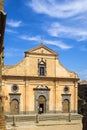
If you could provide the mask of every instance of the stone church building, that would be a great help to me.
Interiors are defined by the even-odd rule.
[[[78,104],[78,79],[79,79],[76,73],[74,72],[69,71],[62,66],[58,58],[58,54],[46,46],[42,44],[41,45],[37,47],[27,51],[25,51],[25,56],[21,62],[15,65],[11,66],[4,66],[3,71],[2,91],[5,98],[3,99],[4,109],[5,113],[14,114],[33,114],[38,112],[39,113],[68,113],[69,111],[73,113],[73,112],[77,112]]]

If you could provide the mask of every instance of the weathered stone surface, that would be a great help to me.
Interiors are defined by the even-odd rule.
[[[4,0],[0,0],[0,10],[4,10]]]
[[[59,61],[58,56],[59,55],[52,50],[42,44],[41,45],[33,49],[29,50],[25,52],[25,56],[21,62],[13,66],[4,66],[3,71],[3,83],[2,81],[3,91],[4,95],[8,97],[8,100],[5,100],[4,103],[5,112],[10,113],[13,101],[16,103],[18,102],[17,106],[19,114],[20,113],[36,113],[38,110],[40,106],[40,104],[43,104],[42,107],[45,106],[44,108],[46,113],[63,112],[64,110],[64,104],[67,103],[68,105],[67,111],[69,108],[71,112],[77,112],[78,102],[77,104],[78,94],[78,88],[77,86],[78,76],[76,73],[69,71],[63,67]],[[44,75],[40,76],[39,64],[45,64],[45,71]],[[43,98],[44,102],[42,103],[39,102],[39,97],[41,96],[45,97]],[[18,89],[15,91],[13,91],[13,85],[16,84]],[[64,89],[66,86],[70,89],[68,91],[64,91]],[[38,100],[37,98],[38,96]]]

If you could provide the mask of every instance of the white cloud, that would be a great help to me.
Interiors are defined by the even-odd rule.
[[[54,22],[47,30],[50,35],[55,37],[59,37],[73,39],[79,41],[83,41],[87,40],[87,5],[86,7],[87,3],[87,0],[72,0],[74,1],[70,0],[59,1],[57,0],[32,0],[32,1],[27,3],[27,6],[31,7],[36,13],[45,14],[53,18],[59,18],[57,19],[56,20],[57,22],[58,20],[58,23]],[[63,23],[61,24],[59,24],[59,20],[61,22]],[[55,20],[56,19],[51,19],[54,20],[55,22]],[[62,24],[65,23],[65,25]],[[50,25],[50,22],[49,23]]]
[[[5,57],[17,57],[22,55],[23,54],[23,50],[15,48],[6,48],[5,51]]]
[[[58,47],[65,50],[66,49],[71,49],[73,47],[66,44],[61,41],[54,41],[48,40],[44,40],[44,43],[57,46]]]
[[[6,29],[5,31],[8,33],[14,33],[14,34],[18,33],[18,32],[11,29]]]
[[[61,41],[57,41],[49,40],[44,39],[44,43],[47,44],[54,45],[62,49],[69,49],[73,47],[71,46],[66,44]],[[32,37],[27,36],[23,35],[19,37],[21,38],[21,39],[29,41],[33,41],[40,42],[41,41],[41,37],[40,36]]]
[[[25,40],[32,41],[40,41],[41,39],[41,37],[39,36],[34,37],[30,37],[26,35],[21,35],[20,38]]]
[[[21,26],[22,25],[22,21],[9,20],[7,20],[6,24],[11,27],[15,27],[16,28]]]
[[[57,37],[61,37],[75,39],[78,41],[80,41],[87,40],[87,31],[81,28],[76,28],[62,25],[57,22],[53,22],[55,23],[52,23],[50,27],[47,28],[49,29],[46,29],[51,36]]]
[[[71,1],[73,0],[68,0],[64,2],[65,1],[61,2],[60,0],[60,2],[57,0],[32,0],[32,2],[29,2],[25,5],[30,6],[31,6],[34,11],[38,13],[41,13],[46,14],[52,17],[62,18],[66,18],[70,17],[75,16],[82,13],[87,12],[87,0],[75,0]]]

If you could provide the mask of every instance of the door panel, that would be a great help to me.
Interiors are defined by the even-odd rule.
[[[68,113],[69,111],[69,102],[66,98],[66,100],[64,100],[63,105],[63,111],[64,113]]]
[[[19,112],[19,102],[18,101],[14,99],[13,101],[12,99],[11,106],[11,113],[14,114],[18,114]]]

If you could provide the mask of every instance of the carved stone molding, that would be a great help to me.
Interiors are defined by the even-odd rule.
[[[35,112],[38,112],[38,106],[39,108],[38,104],[38,100],[40,96],[44,96],[46,100],[46,113],[49,112],[49,99],[50,89],[46,87],[38,87],[34,89],[35,94],[34,92],[35,102],[35,106],[34,104],[35,108]]]

